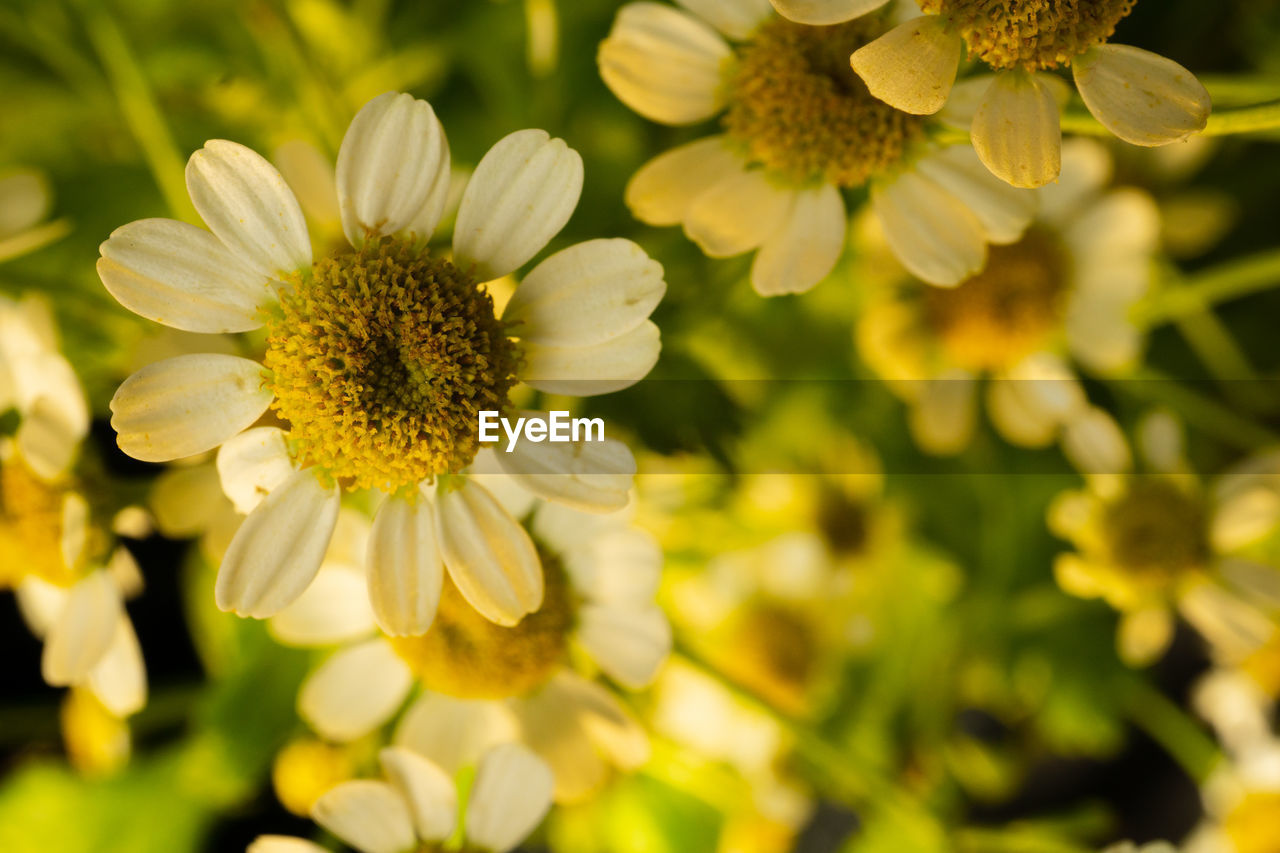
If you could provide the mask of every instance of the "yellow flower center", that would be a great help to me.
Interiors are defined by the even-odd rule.
[[[1235,853],[1280,853],[1280,834],[1277,830],[1277,817],[1280,813],[1280,791],[1250,792],[1225,818],[1222,826],[1232,842]]]
[[[927,325],[936,334],[953,362],[961,367],[977,370],[994,369],[1010,366],[1037,349],[1049,334],[1060,325],[1064,312],[1063,300],[1068,280],[1068,256],[1056,238],[1043,230],[1033,229],[1014,245],[992,246],[985,270],[952,289],[929,287],[924,290],[924,314]]]
[[[290,812],[301,817],[307,817],[313,804],[331,788],[354,777],[356,773],[355,762],[346,748],[332,745],[313,739],[299,739],[288,744],[276,755],[272,769],[272,782],[280,803]]]
[[[0,465],[0,588],[16,586],[24,577],[33,576],[62,587],[71,586],[78,578],[77,567],[67,567],[62,554],[62,507],[67,488],[47,483],[37,477],[21,462],[15,460]]]
[[[761,27],[750,43],[741,48],[729,81],[729,105],[723,120],[728,135],[744,150],[749,161],[795,183],[823,182],[853,188],[900,161],[908,144],[922,134],[923,120],[896,110],[873,97],[849,65],[848,55],[883,32],[881,17],[873,15],[831,27],[807,27],[777,18]]]
[[[268,320],[267,383],[276,396],[273,408],[289,424],[291,449],[302,464],[316,466],[349,489],[377,488],[390,493],[441,474],[456,472],[471,462],[478,448],[478,411],[505,409],[520,355],[495,316],[491,297],[471,277],[447,261],[393,240],[319,261],[308,278],[296,280],[280,297],[280,311]]]
[[[734,620],[726,646],[726,658],[721,664],[733,678],[784,710],[798,713],[803,711],[819,645],[819,640],[805,615],[779,603],[761,601],[750,605]]]
[[[1118,22],[1130,13],[1137,0],[920,0],[921,10],[928,14],[938,14],[948,19],[953,29],[963,37],[970,53],[996,69],[1022,68],[1034,71],[1062,66],[1078,55],[1110,38]]]
[[[563,568],[557,559],[539,548],[544,572],[544,598],[541,607],[510,628],[496,625],[475,610],[446,576],[434,624],[424,636],[390,639],[390,643],[427,689],[453,696],[472,699],[498,699],[525,694],[545,683],[565,660],[569,633],[573,629],[576,606]]]
[[[1202,564],[1208,553],[1207,522],[1205,508],[1196,495],[1188,493],[1168,479],[1144,476],[1131,478],[1123,494],[1106,508],[1100,527],[1110,562],[1136,577],[1164,579]]]
[[[869,543],[871,523],[867,506],[837,487],[824,487],[819,497],[816,517],[817,525],[825,540],[835,554],[848,556],[861,554]]]

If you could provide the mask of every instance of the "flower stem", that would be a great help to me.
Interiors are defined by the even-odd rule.
[[[1195,720],[1169,698],[1143,679],[1134,677],[1121,687],[1125,709],[1131,721],[1164,749],[1194,782],[1202,785],[1222,759],[1221,753],[1213,740]]]
[[[1179,284],[1163,289],[1138,306],[1135,321],[1148,328],[1181,318],[1195,315],[1208,307],[1280,286],[1280,250],[1271,250],[1248,257],[1231,261],[1186,277]]]
[[[1274,446],[1280,443],[1280,435],[1239,414],[1227,405],[1189,389],[1182,383],[1149,368],[1145,368],[1133,376],[1113,382],[1113,387],[1152,403],[1162,404],[1175,411],[1191,426],[1215,435],[1223,441],[1243,450],[1252,451]]]
[[[1280,100],[1272,100],[1261,103],[1219,109],[1212,112],[1202,136],[1224,136],[1280,130]],[[1064,133],[1094,136],[1109,136],[1109,132],[1089,113],[1082,109],[1074,108],[1069,110],[1062,116],[1061,126]]]

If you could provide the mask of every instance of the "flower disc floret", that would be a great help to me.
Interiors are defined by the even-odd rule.
[[[1114,32],[1117,23],[1130,13],[1137,0],[920,0],[922,12],[944,16],[964,39],[970,53],[996,69],[1022,68],[1030,72],[1062,66],[1078,55],[1108,40]]]
[[[30,575],[58,586],[69,587],[78,577],[77,571],[65,564],[61,548],[63,500],[66,493],[64,489],[42,481],[20,462],[13,461],[0,465],[0,589],[15,585],[24,577]]]
[[[574,626],[576,605],[564,571],[558,559],[543,549],[539,549],[545,579],[543,603],[513,627],[503,627],[485,618],[468,603],[450,580],[445,578],[436,618],[430,630],[423,636],[389,638],[390,644],[427,689],[467,699],[499,699],[525,694],[546,682],[562,664],[567,652],[568,637]]]
[[[268,321],[267,382],[275,395],[274,410],[289,423],[291,448],[301,464],[317,466],[344,486],[394,492],[441,474],[457,472],[471,462],[478,448],[478,411],[505,409],[520,355],[495,314],[491,297],[470,276],[446,260],[389,240],[319,261],[308,276],[297,280],[281,294],[279,312]]]
[[[745,149],[748,160],[799,184],[820,181],[846,187],[855,187],[900,161],[908,145],[922,133],[921,120],[891,107],[871,95],[866,86],[849,66],[848,55],[880,34],[883,28],[877,15],[830,27],[809,27],[778,19],[765,24],[742,50],[729,81],[729,105],[723,120],[729,136]]]
[[[1068,255],[1057,237],[1042,229],[1031,229],[1018,243],[991,247],[986,268],[954,289],[927,288],[924,307],[927,324],[937,335],[957,365],[975,370],[1007,368],[1037,349],[1054,329],[1059,327],[1065,311],[1064,302],[1070,275]]]
[[[1130,480],[1125,492],[1106,508],[1102,526],[1104,540],[1113,563],[1135,577],[1169,577],[1203,564],[1209,553],[1206,512],[1202,501],[1194,494],[1186,492],[1171,480],[1152,477],[1137,477]]]

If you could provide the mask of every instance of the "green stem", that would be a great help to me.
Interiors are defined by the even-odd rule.
[[[1170,699],[1143,679],[1133,677],[1121,687],[1125,709],[1131,721],[1161,746],[1197,784],[1204,784],[1222,759],[1218,746],[1199,724]]]
[[[1031,830],[1012,828],[1005,830],[995,830],[975,828],[969,828],[958,831],[955,836],[956,850],[962,853],[1092,853],[1092,848],[1070,843],[1060,839],[1039,834]]]
[[[84,18],[86,30],[97,54],[105,69],[120,108],[173,215],[194,224],[200,221],[186,192],[185,179],[185,161],[159,108],[145,75],[120,28],[98,2],[78,2],[78,7]]]
[[[1149,328],[1184,317],[1193,316],[1212,306],[1271,289],[1280,287],[1280,250],[1270,250],[1252,256],[1234,260],[1186,277],[1178,284],[1162,289],[1137,307],[1134,320],[1144,327]]]
[[[1113,382],[1113,387],[1150,402],[1167,406],[1176,412],[1191,426],[1218,436],[1222,440],[1242,450],[1253,451],[1280,444],[1280,435],[1242,416],[1226,405],[1197,393],[1169,377],[1146,367],[1133,376]]]
[[[1202,136],[1224,136],[1280,130],[1280,100],[1273,100],[1262,103],[1217,109],[1211,114]],[[1062,116],[1061,126],[1064,133],[1095,136],[1107,136],[1111,134],[1086,110],[1074,108],[1069,110]]]

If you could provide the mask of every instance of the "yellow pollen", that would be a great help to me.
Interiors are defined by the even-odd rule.
[[[927,14],[937,14],[949,19],[953,29],[963,37],[970,53],[996,69],[1022,68],[1031,72],[1062,66],[1078,55],[1110,38],[1118,22],[1130,13],[1137,0],[920,0],[921,9]]]
[[[296,280],[280,299],[280,312],[268,319],[267,383],[276,396],[273,408],[289,425],[290,448],[302,464],[317,466],[348,489],[375,488],[392,493],[440,474],[457,472],[471,462],[478,448],[478,411],[505,409],[516,372],[519,350],[506,336],[488,293],[450,262],[392,240],[317,262],[309,278]]]
[[[938,337],[951,360],[959,366],[977,371],[1011,366],[1040,347],[1051,333],[1059,328],[1064,316],[1064,299],[1069,274],[1067,253],[1053,235],[1035,228],[1011,246],[992,246],[985,270],[954,288],[925,287],[923,308],[926,325]]]
[[[769,602],[752,603],[735,619],[727,647],[726,659],[722,664],[733,678],[784,710],[800,713],[804,710],[819,642],[805,615],[781,604]]]
[[[896,110],[873,97],[849,65],[848,55],[883,32],[880,16],[872,15],[832,27],[808,27],[777,18],[761,27],[750,43],[741,48],[729,82],[729,105],[723,120],[728,135],[744,150],[748,160],[793,183],[804,184],[819,181],[845,187],[861,186],[871,176],[885,171],[901,159],[908,144],[922,134],[923,120]]]
[[[479,699],[499,699],[528,693],[548,680],[563,662],[576,608],[564,571],[557,559],[539,548],[544,570],[545,589],[542,607],[511,628],[496,625],[475,610],[446,576],[436,617],[428,633],[420,637],[390,638],[390,643],[427,689],[462,698]]]
[[[1196,495],[1188,493],[1168,479],[1145,476],[1131,477],[1124,493],[1106,508],[1102,521],[1102,535],[1111,563],[1136,578],[1167,579],[1202,564],[1209,552],[1205,508]]]
[[[19,460],[0,465],[0,589],[17,585],[23,578],[30,575],[62,587],[71,586],[78,578],[77,567],[68,567],[63,558],[61,545],[63,500],[67,493],[66,487],[48,484],[37,477]]]

